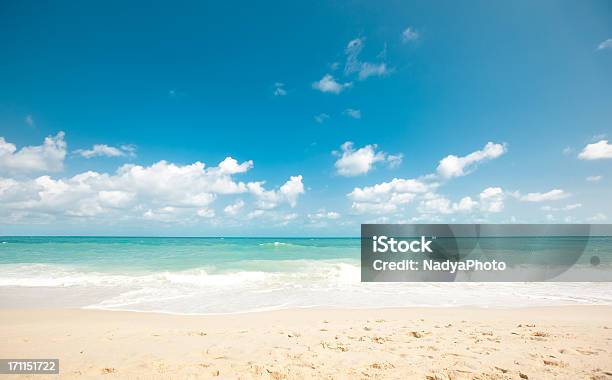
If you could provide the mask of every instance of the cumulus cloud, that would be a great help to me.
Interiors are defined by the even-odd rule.
[[[246,161],[240,164],[234,159],[230,155],[221,162],[218,165],[222,173],[227,174],[232,174],[243,173],[253,168],[253,160]]]
[[[423,194],[435,188],[436,184],[430,184],[420,180],[414,179],[401,179],[395,178],[389,182],[385,182],[371,186],[367,186],[362,188],[356,187],[352,192],[347,195],[349,199],[353,201],[352,206],[353,211],[360,213],[384,213],[393,212],[397,210],[399,206],[411,203],[419,194]]]
[[[216,214],[214,210],[212,209],[204,208],[200,208],[202,209],[198,209],[196,213],[199,217],[206,218],[211,218],[215,217]]]
[[[348,108],[343,113],[348,116],[354,119],[361,119],[361,111],[356,109]]]
[[[358,149],[354,149],[353,142],[348,141],[341,145],[341,152],[334,152],[332,153],[340,157],[335,163],[337,174],[348,177],[365,174],[371,170],[377,162],[387,162],[391,165],[396,166],[401,163],[402,155],[387,155],[385,152],[377,151],[377,145],[367,145]]]
[[[349,82],[343,83],[337,82],[331,74],[326,74],[318,81],[313,83],[312,86],[313,88],[322,92],[327,93],[339,94],[344,90],[351,87],[353,83]]]
[[[488,187],[479,194],[479,201],[473,199],[469,196],[463,197],[457,202],[453,202],[447,198],[434,192],[429,192],[423,195],[422,199],[417,207],[417,211],[423,214],[442,214],[465,213],[471,213],[479,210],[488,213],[493,213],[502,212],[505,203],[503,203],[505,195],[502,189],[498,187]]]
[[[478,202],[473,200],[470,196],[464,197],[458,202],[452,202],[445,197],[434,193],[431,193],[426,195],[417,208],[417,211],[423,214],[450,214],[459,212],[464,213],[468,213],[474,211],[478,206]]]
[[[410,27],[406,27],[401,34],[401,39],[403,43],[407,43],[413,41],[415,41],[419,39],[419,33],[412,28]]]
[[[479,197],[480,199],[480,208],[482,211],[494,213],[503,211],[504,205],[503,201],[505,196],[503,190],[499,187],[488,187],[480,193]]]
[[[612,158],[612,144],[608,144],[608,140],[600,140],[599,142],[586,145],[580,153],[579,152],[578,158],[582,160],[589,160],[608,159]]]
[[[467,196],[463,198],[458,202],[459,203],[454,204],[454,209],[460,212],[472,212],[477,206],[478,208],[478,202],[474,201],[471,197]]]
[[[30,126],[34,126],[34,120],[32,115],[26,115],[25,120],[24,120],[26,124]]]
[[[298,196],[304,193],[304,187],[302,181],[302,175],[291,176],[289,180],[282,185],[278,190],[267,190],[263,187],[264,183],[263,181],[257,182],[251,182],[247,184],[248,191],[257,197],[258,199],[257,205],[259,209],[269,209],[276,208],[281,203],[287,203],[292,207],[296,207]]]
[[[66,143],[64,140],[65,132],[60,132],[53,136],[49,136],[45,138],[43,144],[38,146],[25,146],[18,150],[14,144],[8,142],[2,137],[0,137],[0,171],[11,172],[56,172],[62,170],[66,153]]]
[[[450,178],[462,176],[468,174],[475,169],[478,164],[485,161],[497,158],[504,154],[507,150],[505,144],[501,144],[490,142],[488,142],[483,149],[471,153],[465,156],[460,157],[453,155],[448,155],[439,162],[437,169],[439,175],[444,178]]]
[[[453,212],[452,207],[450,200],[436,194],[432,195],[421,201],[417,209],[417,211],[423,214],[449,214]]]
[[[135,152],[136,148],[132,145],[123,145],[119,147],[115,147],[104,144],[95,144],[89,149],[79,149],[74,151],[74,153],[78,154],[85,158],[91,158],[100,156],[111,157],[131,156],[135,156]]]
[[[612,38],[610,39],[608,39],[602,42],[598,45],[597,50],[612,49]]]
[[[554,201],[564,199],[570,196],[570,194],[561,189],[554,189],[547,192],[541,193],[537,192],[529,193],[520,197],[519,200],[527,202],[537,202]]]
[[[239,200],[234,203],[229,205],[224,208],[224,212],[229,215],[237,215],[243,207],[244,207],[245,203],[243,200]]]
[[[461,175],[465,175],[474,170],[479,162],[497,157],[505,152],[505,145],[501,144],[488,143],[483,149],[464,157],[455,157],[453,165],[448,164],[448,156],[439,163],[438,174],[428,174],[418,178],[406,179],[395,178],[391,181],[364,187],[356,187],[346,197],[352,201],[352,210],[357,213],[386,214],[402,211],[408,204],[418,202],[415,209],[429,220],[436,214],[469,213],[477,211],[489,213],[494,213],[502,211],[504,206],[505,193],[500,187],[489,187],[482,191],[477,199],[467,196],[455,202],[437,193],[438,188],[448,182],[439,179],[449,179]],[[387,162],[391,156],[387,155]]]
[[[115,173],[111,174],[89,171],[66,178],[53,178],[47,175],[31,179],[0,178],[0,215],[6,216],[15,215],[25,216],[38,215],[47,215],[55,217],[111,217],[115,220],[132,218],[162,221],[183,221],[189,218],[215,218],[215,211],[211,206],[218,197],[230,194],[254,193],[257,199],[260,199],[254,188],[260,189],[262,193],[276,203],[286,202],[293,207],[296,205],[298,196],[304,192],[301,176],[294,176],[278,189],[266,190],[261,186],[262,182],[243,182],[235,180],[233,176],[247,171],[253,167],[252,161],[239,162],[228,156],[216,166],[208,167],[203,163],[197,162],[187,165],[179,165],[163,161],[147,166],[129,164],[121,166]],[[223,209],[226,213],[231,214],[244,206],[243,200]]]

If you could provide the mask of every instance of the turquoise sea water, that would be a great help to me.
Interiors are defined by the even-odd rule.
[[[440,283],[370,284],[360,283],[360,238],[193,238],[85,237],[0,237],[0,297],[5,298],[4,307],[9,307],[18,293],[21,301],[63,306],[63,299],[71,299],[70,305],[82,307],[182,313],[222,313],[297,307],[370,307],[479,305],[484,306],[522,306],[576,303],[612,304],[612,286],[608,283],[500,284],[482,283],[444,284]],[[590,257],[597,255],[604,269],[612,256],[612,240],[608,238],[592,238],[578,264],[588,266]],[[555,244],[568,244],[559,241],[531,240],[529,254],[559,251]],[[510,255],[523,255],[526,242],[514,240],[501,247]]]
[[[257,270],[272,271],[283,270],[282,261],[311,260],[341,260],[358,263],[360,242],[358,238],[229,238],[105,237],[0,237],[0,264],[19,263],[41,263],[77,266],[84,269],[108,272],[123,271],[127,272],[166,271],[176,271],[197,268],[206,268],[215,272],[223,272],[239,270]]]

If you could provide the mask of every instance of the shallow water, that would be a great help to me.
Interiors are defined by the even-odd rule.
[[[489,307],[541,306],[571,304],[612,304],[612,283],[360,283],[360,240],[355,238],[299,238],[295,239],[223,238],[11,237],[1,237],[0,242],[0,294],[4,308],[19,301],[21,306],[36,303],[94,308],[200,314],[225,313],[300,307],[358,307],[449,306],[467,305]],[[595,254],[602,259],[601,268],[606,268],[612,253],[612,242],[608,238],[591,240],[579,264],[588,265],[589,257]],[[540,250],[533,243],[529,248],[545,256],[551,242],[545,242]],[[508,255],[520,255],[516,239],[507,247]]]

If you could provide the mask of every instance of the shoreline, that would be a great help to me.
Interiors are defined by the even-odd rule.
[[[294,306],[285,308],[281,307],[263,308],[260,310],[250,310],[230,312],[208,313],[188,313],[154,310],[118,309],[91,307],[70,307],[50,308],[14,309],[17,310],[41,311],[48,310],[79,310],[109,312],[123,312],[128,313],[178,316],[201,317],[207,317],[255,314],[281,312],[285,311],[290,312],[297,312],[305,310],[350,312],[353,311],[370,311],[375,310],[379,311],[416,310],[451,310],[455,309],[508,311],[519,310],[546,309],[560,309],[576,307],[579,308],[598,308],[602,307],[609,308],[612,313],[612,304],[569,304],[558,304],[553,306],[531,305],[495,306],[479,305],[429,305],[394,307],[381,307],[377,306],[367,307],[339,307],[317,306],[302,306],[298,307]],[[11,310],[11,308],[0,309],[1,310]]]
[[[449,309],[470,307],[486,309],[495,308],[504,309],[564,306],[612,306],[611,286],[607,283],[427,283],[401,284],[364,284],[348,282],[335,286],[333,282],[325,283],[320,287],[312,286],[308,288],[291,286],[291,282],[280,288],[274,288],[274,279],[259,282],[255,290],[246,286],[226,287],[220,286],[204,287],[193,281],[200,281],[199,274],[177,275],[178,280],[192,281],[187,285],[171,283],[164,286],[164,278],[150,278],[137,284],[70,286],[0,286],[0,309],[62,309],[69,308],[91,310],[154,312],[173,315],[226,315],[292,309],[375,309],[420,308]],[[273,286],[272,294],[258,291]],[[140,292],[148,288],[143,298]],[[217,279],[210,277],[209,282]]]
[[[161,313],[80,309],[0,309],[0,357],[60,358],[60,378],[169,378],[293,378],[393,378],[438,379],[479,377],[489,379],[519,378],[521,373],[531,379],[547,377],[604,379],[612,377],[612,306],[591,306],[520,307],[508,309],[472,307],[440,308],[423,307],[362,309],[306,308],[219,315],[181,315]]]

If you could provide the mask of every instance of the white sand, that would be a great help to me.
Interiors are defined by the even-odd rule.
[[[176,379],[203,378],[303,378],[490,379],[551,378],[574,379],[612,379],[612,306],[569,306],[563,307],[507,309],[429,308],[353,310],[307,309],[218,316],[184,316],[143,313],[65,309],[41,310],[0,310],[0,358],[60,358],[61,379],[84,378]],[[34,379],[43,379],[41,375],[29,375]]]

